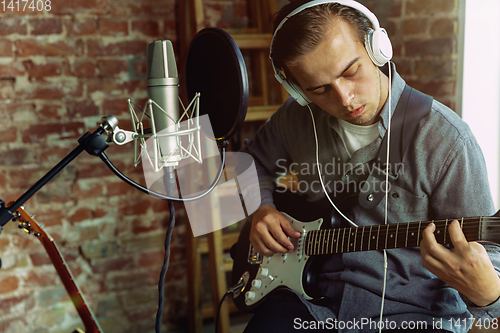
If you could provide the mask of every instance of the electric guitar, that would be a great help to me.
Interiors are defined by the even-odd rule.
[[[15,220],[19,222],[19,227],[25,230],[27,233],[35,235],[40,241],[44,247],[66,289],[77,311],[80,316],[85,327],[85,332],[78,328],[72,333],[103,333],[91,310],[87,304],[68,267],[62,255],[52,237],[43,230],[29,214],[27,214],[23,207],[21,207],[15,211]]]
[[[438,243],[445,245],[451,243],[448,228],[453,219],[367,226],[339,228],[332,229],[328,224],[340,218],[332,213],[330,208],[330,218],[319,217],[311,222],[302,222],[285,213],[282,213],[289,221],[293,229],[302,235],[297,239],[290,239],[294,247],[293,252],[285,254],[278,253],[270,257],[263,257],[255,251],[249,241],[251,222],[247,221],[241,230],[235,250],[232,275],[232,286],[242,281],[245,285],[233,294],[233,301],[239,310],[245,312],[252,312],[257,306],[263,302],[269,293],[278,288],[288,288],[300,294],[307,300],[322,298],[315,289],[316,281],[314,268],[318,266],[312,264],[312,258],[320,258],[325,255],[353,252],[411,247],[418,247],[422,238],[422,232],[430,222],[434,222],[436,226],[435,235]],[[500,211],[491,217],[479,217],[458,219],[462,229],[468,241],[490,241],[500,243]],[[300,215],[307,213],[319,215],[314,203],[298,203],[298,196],[287,194],[289,199],[293,202],[289,207]]]

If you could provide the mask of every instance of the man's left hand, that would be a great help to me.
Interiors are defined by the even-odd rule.
[[[427,226],[422,233],[423,239],[420,243],[420,250],[423,260],[423,264],[427,269],[449,285],[464,295],[477,306],[485,306],[493,302],[499,298],[500,294],[500,279],[495,270],[490,260],[484,247],[480,244],[476,242],[468,242],[465,237],[462,231],[459,223],[455,220],[448,227],[449,232],[454,248],[450,250],[442,245],[437,243],[434,233],[436,227],[433,222]]]

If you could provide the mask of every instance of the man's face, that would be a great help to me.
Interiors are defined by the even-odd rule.
[[[373,63],[369,57],[363,43],[359,41],[353,28],[347,23],[342,20],[336,20],[327,34],[325,40],[320,43],[315,50],[293,62],[287,62],[287,66],[309,99],[324,110],[336,117],[357,125],[369,125],[378,121],[378,115],[388,96],[388,85],[387,78]]]

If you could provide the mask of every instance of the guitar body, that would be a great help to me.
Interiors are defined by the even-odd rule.
[[[301,233],[301,238],[291,240],[294,246],[293,252],[285,254],[278,253],[271,257],[263,257],[259,259],[257,254],[252,253],[253,248],[249,241],[251,223],[246,223],[239,236],[237,245],[232,274],[232,284],[236,284],[241,277],[245,282],[245,286],[241,292],[237,291],[233,295],[234,303],[239,310],[245,312],[252,312],[264,299],[267,294],[276,289],[285,287],[293,290],[309,300],[318,296],[314,287],[316,274],[309,272],[309,268],[312,264],[313,259],[306,255],[304,249],[305,235],[310,231],[320,229],[324,219],[304,223],[294,219],[285,213],[282,213],[290,222],[293,229]]]
[[[251,221],[247,221],[240,232],[235,252],[231,284],[235,286],[242,277],[246,284],[242,291],[238,291],[233,294],[233,300],[237,308],[243,312],[251,312],[264,301],[265,296],[275,289],[284,288],[291,289],[302,295],[307,299],[317,299],[321,297],[317,288],[317,270],[320,266],[318,262],[324,260],[326,256],[305,256],[303,247],[304,237],[308,231],[328,228],[339,227],[340,218],[332,212],[331,206],[327,199],[312,203],[306,201],[292,192],[277,190],[274,194],[274,202],[278,210],[289,220],[292,227],[303,235],[297,240],[292,240],[294,251],[286,254],[276,254],[271,257],[262,257],[260,261],[257,254],[252,252],[253,248],[249,241],[249,237],[251,226]],[[252,301],[245,296],[247,291],[255,293],[255,297]],[[262,269],[267,270],[267,276],[262,276]],[[301,222],[300,219],[311,222]],[[258,279],[262,282],[252,282]]]

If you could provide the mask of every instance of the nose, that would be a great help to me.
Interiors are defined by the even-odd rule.
[[[336,87],[337,95],[338,93],[339,100],[343,107],[349,107],[354,99],[354,93],[353,93],[351,88],[347,83],[337,82]]]

